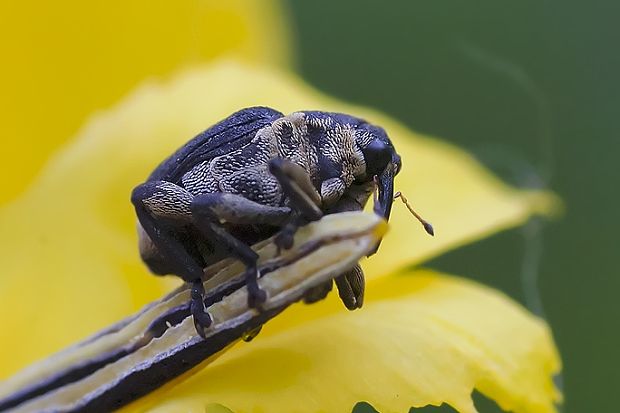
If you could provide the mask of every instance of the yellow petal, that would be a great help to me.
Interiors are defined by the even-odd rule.
[[[31,188],[20,197],[0,210],[0,261],[4,267],[0,279],[0,312],[3,322],[0,337],[3,347],[0,357],[0,377],[6,376],[29,362],[55,351],[120,318],[161,295],[172,285],[148,274],[138,257],[134,213],[129,201],[130,190],[145,178],[153,167],[196,133],[240,108],[259,104],[272,106],[286,112],[311,108],[347,112],[365,116],[371,121],[385,127],[404,158],[404,167],[397,184],[435,224],[438,235],[434,238],[427,237],[402,206],[395,205],[392,227],[378,255],[368,261],[367,272],[369,276],[385,274],[391,269],[441,252],[458,244],[520,222],[537,209],[544,195],[524,194],[499,183],[463,152],[449,145],[413,134],[383,115],[331,99],[309,88],[298,79],[271,69],[258,69],[231,62],[221,62],[212,66],[181,73],[164,84],[146,83],[111,110],[94,117],[78,134],[77,139],[51,160]]]
[[[50,153],[68,139],[92,112],[109,106],[146,77],[168,74],[181,67],[206,61],[225,54],[237,56],[248,61],[278,63],[288,61],[288,32],[277,0],[183,0],[170,3],[144,0],[95,2],[72,0],[60,0],[51,2],[2,2],[0,6],[0,39],[4,64],[0,68],[0,111],[3,115],[0,130],[3,151],[0,160],[0,175],[12,177],[3,181],[0,202],[14,198],[36,174]]]
[[[498,231],[524,223],[532,214],[552,214],[560,208],[558,199],[548,192],[517,190],[506,185],[485,170],[471,155],[442,141],[413,136],[401,126],[389,121],[384,123],[403,161],[403,170],[397,177],[395,189],[403,192],[422,216],[433,224],[435,237],[429,237],[418,222],[398,199],[394,201],[390,222],[395,224],[381,245],[379,257],[364,262],[364,270],[370,276],[390,272],[403,266],[421,262],[445,251],[487,236]]]
[[[461,412],[475,412],[470,395],[474,387],[508,411],[534,413],[554,412],[559,395],[552,382],[552,375],[560,370],[559,361],[548,327],[502,294],[468,281],[425,271],[389,277],[370,283],[368,301],[364,310],[351,313],[338,311],[269,335],[260,335],[251,343],[242,345],[223,355],[210,366],[178,385],[152,394],[128,407],[126,411],[179,412],[201,412],[205,404],[218,402],[237,412],[349,412],[356,402],[364,399],[382,412],[406,412],[412,406],[438,405],[445,402]],[[311,312],[310,307],[298,305],[296,309],[284,313],[281,317],[295,317],[299,311]],[[269,330],[275,326],[268,324],[265,329]]]

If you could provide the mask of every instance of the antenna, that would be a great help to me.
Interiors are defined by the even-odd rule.
[[[434,229],[432,225],[421,217],[413,208],[409,203],[406,197],[399,191],[394,195],[394,199],[400,198],[405,205],[409,211],[423,226],[426,232],[432,236],[434,236]]]

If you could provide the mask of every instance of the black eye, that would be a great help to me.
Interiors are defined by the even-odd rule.
[[[376,175],[380,175],[386,168],[389,162],[391,161],[393,149],[385,143],[377,139],[376,139],[364,148],[362,150],[366,163],[366,170],[367,176],[371,178]]]

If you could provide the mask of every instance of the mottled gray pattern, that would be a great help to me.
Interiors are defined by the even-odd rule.
[[[218,192],[219,190],[217,183],[214,179],[210,178],[209,169],[210,171],[211,159],[200,163],[195,166],[189,171],[182,176],[182,185],[191,193],[195,195],[197,194]]]
[[[157,183],[156,190],[153,195],[143,200],[144,204],[154,216],[175,220],[191,220],[191,214],[190,207],[193,197],[193,195],[183,188],[170,182],[161,181]]]
[[[348,125],[335,124],[326,132],[329,138],[322,147],[323,154],[342,167],[342,173],[340,177],[348,188],[356,177],[364,175],[366,165],[363,155],[356,142],[356,132]]]
[[[319,166],[317,150],[317,142],[310,142],[305,115],[300,111],[274,121],[271,125],[260,130],[250,142],[239,149],[196,165],[182,177],[182,185],[192,195],[220,192],[238,194],[259,203],[274,206],[283,205],[285,201],[277,181],[268,171],[268,161],[279,156],[292,161],[307,171],[311,179],[316,185],[327,206],[339,199],[355,178],[364,175],[365,165],[364,157],[356,142],[356,131],[348,125],[342,125],[329,118],[311,120],[310,125],[325,130],[328,138],[321,145],[322,155],[341,166],[342,170],[339,176],[332,177],[319,183]]]
[[[278,153],[280,157],[287,159],[297,164],[307,171],[312,181],[316,181],[318,176],[318,158],[316,146],[311,143],[309,139],[304,113],[297,112],[274,122],[272,126],[275,136],[280,137],[277,139],[278,145]],[[286,133],[289,129],[292,133]]]
[[[241,195],[248,199],[265,205],[276,206],[280,205],[282,201],[282,195],[280,187],[275,177],[268,172],[267,165],[259,165],[254,167],[236,171],[220,180],[219,185],[221,191],[223,192]]]
[[[373,139],[373,137],[369,132],[365,131],[357,131],[356,136],[356,141],[359,147],[365,147],[369,145]]]

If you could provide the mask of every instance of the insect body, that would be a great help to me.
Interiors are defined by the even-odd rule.
[[[255,107],[241,110],[196,136],[156,168],[146,181],[133,190],[132,199],[138,218],[141,256],[151,271],[157,274],[176,274],[192,285],[191,309],[197,330],[201,336],[212,321],[204,309],[203,268],[226,256],[232,256],[242,261],[247,267],[246,276],[250,305],[256,307],[266,298],[258,286],[257,255],[248,245],[276,234],[278,248],[290,248],[295,230],[301,225],[319,219],[322,215],[350,210],[361,210],[374,190],[379,190],[374,211],[388,220],[393,200],[393,180],[400,169],[401,161],[384,130],[361,119],[344,114],[312,111],[296,112],[286,116],[270,108]],[[335,279],[341,297],[348,309],[360,308],[363,300],[364,279],[360,266],[356,267]],[[309,302],[323,298],[332,287],[330,283],[308,293],[305,299]]]

